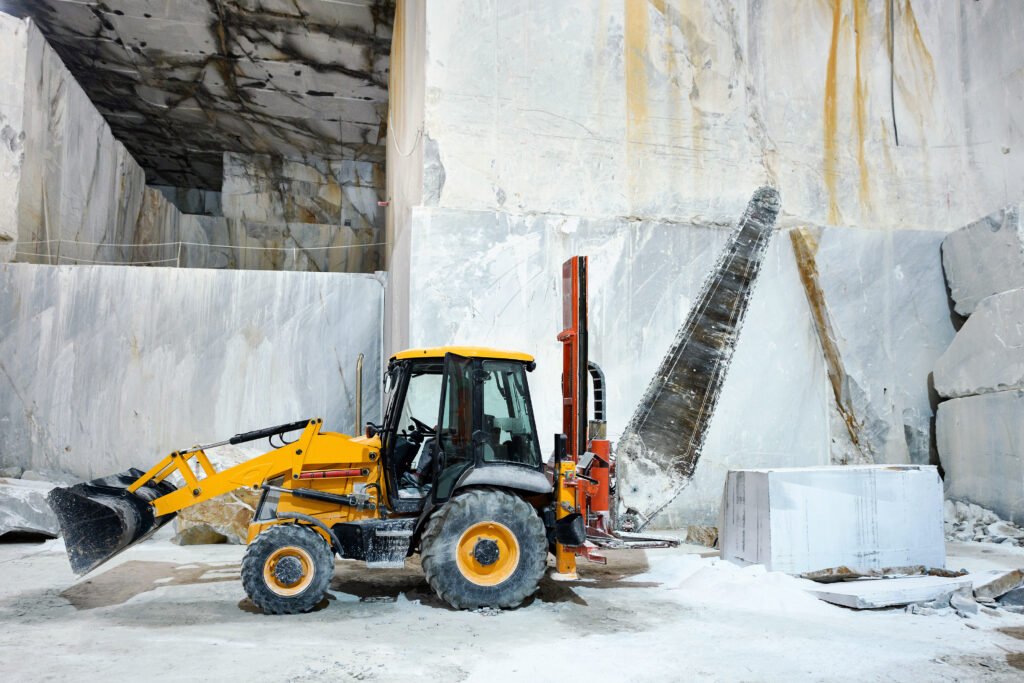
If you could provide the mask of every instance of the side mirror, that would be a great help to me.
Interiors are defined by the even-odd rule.
[[[380,430],[379,426],[369,422],[366,422],[365,433],[366,438],[371,438],[375,436]]]

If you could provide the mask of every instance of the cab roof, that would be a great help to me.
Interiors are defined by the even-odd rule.
[[[399,360],[417,358],[443,358],[447,352],[462,356],[530,362],[535,361],[532,355],[520,352],[477,346],[442,346],[438,347],[411,349],[402,351],[393,355],[390,360]]]

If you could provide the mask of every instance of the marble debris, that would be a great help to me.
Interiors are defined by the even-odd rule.
[[[739,564],[763,564],[770,570],[798,574],[842,566],[876,569],[914,565],[941,568],[945,566],[942,483],[934,466],[904,465],[865,465],[837,467],[784,468],[730,471],[726,481],[719,524],[721,557]]]
[[[828,584],[819,588],[806,588],[808,592],[826,602],[856,609],[875,609],[907,605],[914,603],[930,603],[949,605],[952,597],[959,591],[970,588],[971,582],[966,577],[956,578],[929,576],[868,579]],[[973,608],[977,612],[977,604]]]
[[[1008,543],[1012,545],[1024,546],[1024,529],[1013,523],[1001,519],[992,511],[971,503],[946,499],[944,506],[944,522],[946,539],[952,541],[968,541],[994,543]]]
[[[936,436],[939,455],[945,474],[947,498],[972,502],[989,509],[1001,518],[1024,526],[1024,407],[1024,390],[1010,390],[947,400],[939,404],[936,417]]]
[[[0,384],[0,453],[8,466],[63,469],[85,479],[153,464],[160,456],[188,444],[213,441],[243,431],[310,417],[324,417],[326,429],[346,433],[362,431],[354,422],[356,360],[364,353],[363,414],[367,420],[379,419],[383,304],[383,284],[372,275],[101,266],[43,266],[3,263],[0,268],[0,368],[7,381]]]
[[[974,595],[978,600],[987,601],[993,601],[1024,584],[1024,571],[1016,569],[1011,571],[997,570],[968,574],[967,578],[971,578]]]
[[[969,317],[983,298],[1008,290],[1024,287],[1024,227],[1021,216],[1022,206],[1015,204],[990,214],[957,230],[946,237],[942,245],[943,263],[951,297],[957,313]]]
[[[942,396],[955,398],[978,394],[1024,388],[1024,287],[985,297],[979,302],[971,315],[958,332],[947,350],[936,362],[934,372],[935,390]]]
[[[59,535],[59,526],[56,518],[46,501],[46,495],[55,485],[49,482],[14,479],[0,479],[0,537],[12,533],[21,533],[39,535],[55,538]]]

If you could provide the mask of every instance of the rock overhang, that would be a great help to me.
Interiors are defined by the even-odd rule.
[[[149,184],[220,189],[223,152],[266,153],[292,158],[343,158],[384,163],[387,94],[394,0],[354,0],[342,3],[319,0],[180,0],[173,3],[151,3],[140,0],[0,0],[0,11],[33,19],[120,139],[143,167]]]

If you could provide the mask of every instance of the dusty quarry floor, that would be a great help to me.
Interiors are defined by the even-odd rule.
[[[272,618],[256,612],[239,585],[240,546],[175,546],[165,531],[123,554],[93,575],[77,581],[68,566],[61,542],[0,544],[0,680],[119,680],[382,681],[527,681],[786,680],[1024,680],[1024,616],[1001,611],[972,617],[907,615],[903,610],[857,611],[826,605],[802,592],[796,579],[699,557],[700,548],[612,554],[608,566],[582,565],[582,580],[562,584],[545,578],[535,599],[516,611],[459,613],[445,606],[429,590],[414,560],[403,570],[368,570],[351,561],[338,561],[330,597],[312,614]],[[975,570],[1024,566],[1024,551],[985,544],[950,544],[948,567]]]

